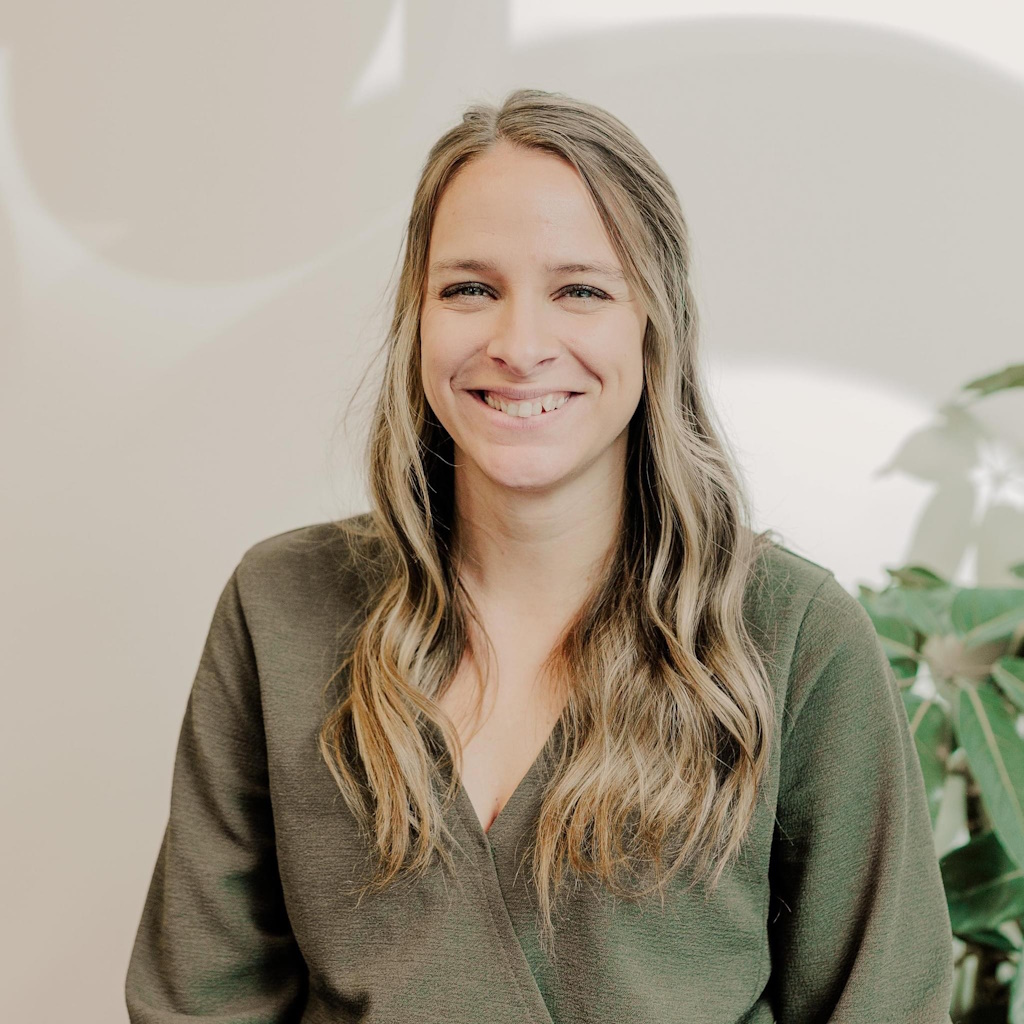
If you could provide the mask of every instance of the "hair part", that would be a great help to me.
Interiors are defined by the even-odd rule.
[[[487,633],[458,575],[458,524],[454,520],[453,442],[427,404],[421,381],[419,326],[431,230],[440,200],[461,168],[501,143],[551,153],[574,167],[591,195],[636,300],[646,308],[643,395],[630,425],[619,534],[598,579],[544,662],[543,677],[568,693],[555,766],[527,852],[539,903],[541,945],[554,956],[552,911],[570,873],[599,880],[615,895],[633,901],[664,894],[675,873],[687,869],[691,888],[706,883],[712,893],[741,847],[753,818],[776,724],[774,694],[761,656],[745,625],[742,600],[771,536],[750,530],[750,509],[733,457],[715,424],[698,363],[698,317],[691,287],[689,234],[675,191],[662,169],[628,127],[603,109],[560,93],[518,88],[497,105],[475,104],[432,146],[421,172],[405,234],[403,262],[384,348],[386,363],[365,452],[372,511],[335,524],[377,580],[350,652],[332,677],[348,672],[347,686],[322,723],[318,745],[344,798],[364,829],[376,856],[376,872],[362,891],[380,891],[402,875],[426,872],[436,853],[450,869],[453,838],[442,817],[458,790],[463,750],[454,724],[438,703],[467,653],[484,681],[488,667],[472,638]]]

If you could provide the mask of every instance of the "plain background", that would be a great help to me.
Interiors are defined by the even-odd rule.
[[[265,535],[365,510],[360,443],[377,375],[365,384],[346,423],[343,412],[382,335],[412,189],[428,148],[472,100],[496,100],[519,85],[561,90],[602,105],[633,127],[675,183],[691,232],[705,356],[721,419],[741,459],[761,527],[774,526],[792,549],[832,569],[845,586],[885,584],[885,567],[918,561],[965,584],[1014,585],[1006,566],[1024,559],[1024,398],[1010,392],[966,410],[948,404],[964,382],[1024,360],[1021,239],[1024,235],[1024,32],[1011,3],[886,3],[806,4],[503,2],[48,2],[21,0],[0,14],[0,438],[5,552],[0,576],[3,786],[3,1019],[88,1024],[124,1020],[123,978],[168,810],[173,755],[184,707],[217,595],[243,551]]]

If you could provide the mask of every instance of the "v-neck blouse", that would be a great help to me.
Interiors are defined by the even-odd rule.
[[[951,1024],[952,950],[950,922],[934,845],[922,774],[899,689],[868,613],[825,568],[774,543],[745,598],[744,616],[764,655],[776,697],[778,723],[766,785],[741,857],[727,868],[714,896],[685,892],[686,871],[675,875],[662,906],[613,899],[596,881],[558,899],[553,959],[539,945],[536,900],[524,854],[552,774],[554,744],[564,726],[560,719],[541,752],[486,833],[462,784],[445,818],[460,848],[454,880],[440,869],[360,900],[353,883],[366,881],[369,850],[316,745],[323,715],[348,678],[340,673],[329,701],[321,691],[349,649],[366,607],[366,565],[354,562],[333,523],[319,523],[266,538],[247,549],[221,591],[186,705],[174,761],[169,812],[127,970],[124,995],[132,1024],[178,1024],[187,1019],[254,1024],[324,1024],[342,1021],[409,1024]]]
[[[547,762],[552,752],[553,746],[560,734],[563,722],[559,718],[550,732],[540,752],[488,828],[484,829],[477,812],[463,784],[459,782],[457,786],[455,805],[470,833],[478,843],[482,839],[486,847],[500,842],[503,836],[520,834],[527,825],[522,819],[521,811],[524,806],[529,807],[531,798],[536,796],[546,777]],[[434,729],[440,743],[445,743],[438,730]]]

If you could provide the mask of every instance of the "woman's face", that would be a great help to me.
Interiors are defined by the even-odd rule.
[[[554,155],[500,144],[461,169],[440,200],[432,230],[420,326],[422,381],[430,408],[454,440],[456,471],[508,489],[544,490],[587,474],[597,486],[622,480],[628,425],[641,397],[643,384],[642,344],[647,318],[622,277],[622,270],[593,203],[575,168]],[[564,406],[524,418],[488,405],[480,394],[493,389],[507,391],[507,400],[573,393]]]

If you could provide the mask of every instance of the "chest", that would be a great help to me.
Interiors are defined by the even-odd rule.
[[[477,711],[477,695],[480,685],[469,661],[464,661],[449,687],[437,702],[452,719],[462,745],[462,785],[486,833],[538,758],[557,723],[564,707],[564,694],[552,686],[539,684],[539,660],[508,657],[499,661],[497,679],[492,678]]]

